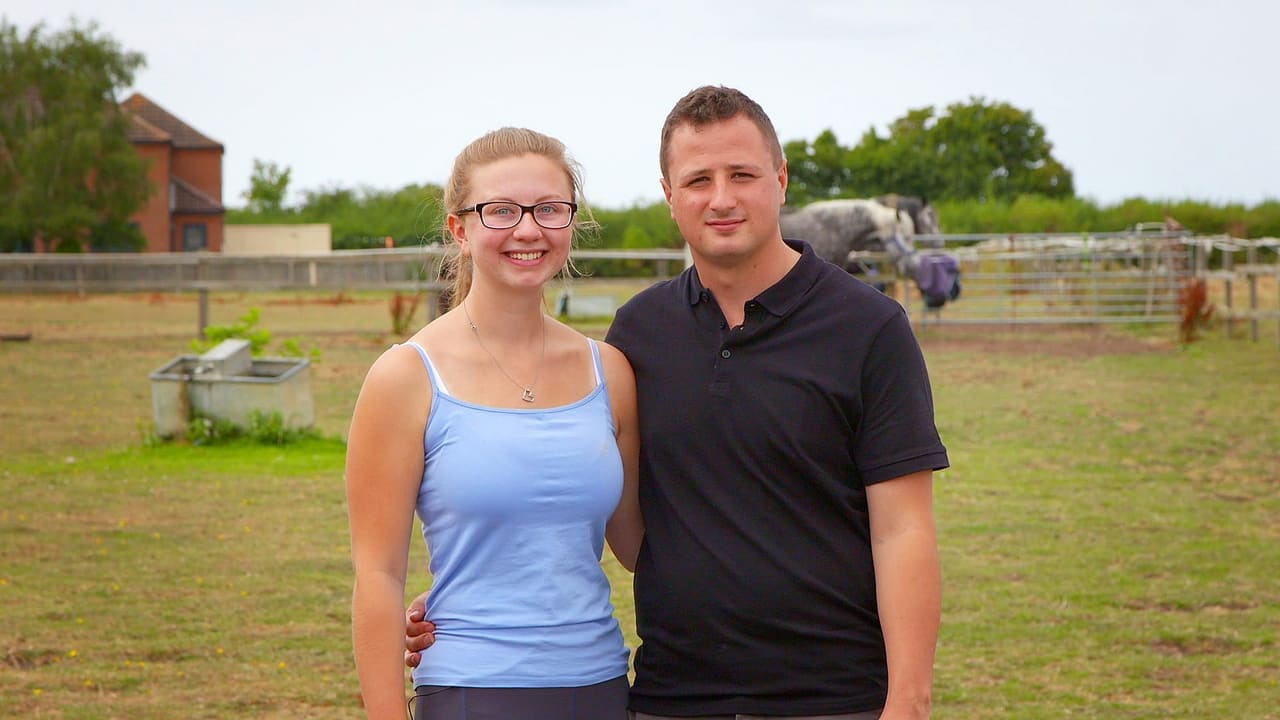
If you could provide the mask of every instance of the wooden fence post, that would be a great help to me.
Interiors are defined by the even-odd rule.
[[[1227,338],[1231,337],[1233,333],[1234,318],[1233,313],[1233,292],[1234,248],[1226,248],[1224,252],[1222,266],[1224,273],[1224,297],[1226,321],[1224,323],[1224,331]]]
[[[1250,244],[1247,251],[1247,264],[1250,269],[1247,279],[1248,283],[1249,305],[1251,313],[1250,322],[1250,337],[1253,342],[1257,342],[1259,335],[1259,323],[1257,315],[1258,308],[1257,289],[1257,281],[1258,275],[1256,266],[1257,262],[1257,244]]]
[[[198,323],[197,338],[201,339],[205,339],[205,332],[208,322],[208,289],[203,287],[198,289]]]

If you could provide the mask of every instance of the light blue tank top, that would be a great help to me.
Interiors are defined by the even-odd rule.
[[[620,500],[623,474],[598,349],[591,341],[596,387],[583,399],[561,407],[528,410],[478,406],[452,397],[424,350],[413,342],[429,373],[434,397],[424,433],[425,468],[417,500],[433,578],[426,615],[436,626],[435,642],[413,673],[414,684],[471,687],[576,687],[602,682],[626,674],[629,656],[611,605],[609,584],[600,564],[606,522]]]

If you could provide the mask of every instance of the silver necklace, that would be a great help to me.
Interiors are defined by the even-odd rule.
[[[534,387],[538,380],[545,355],[546,338],[545,327],[545,314],[540,313],[542,324],[542,348],[534,379],[528,386],[523,385],[514,379],[501,365],[494,354],[487,348],[480,337],[477,326],[471,318],[464,299],[461,304],[469,326],[482,350],[490,357],[496,367],[505,377],[522,391],[521,400],[532,404],[535,400]]]

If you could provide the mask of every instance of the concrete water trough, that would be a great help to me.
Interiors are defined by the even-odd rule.
[[[314,425],[314,411],[309,378],[309,361],[301,358],[252,358],[248,340],[224,340],[203,355],[179,355],[149,375],[156,435],[165,439],[184,434],[192,417],[201,416],[229,421],[242,427],[248,426],[255,411],[265,414],[279,413],[288,428],[305,428]]]
[[[556,315],[578,319],[589,318],[612,317],[616,312],[617,304],[613,297],[597,295],[578,295],[570,291],[563,291],[557,298]]]

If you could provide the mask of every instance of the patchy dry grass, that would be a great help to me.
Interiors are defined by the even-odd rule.
[[[1173,328],[1126,333],[1087,329],[998,331],[930,327],[922,336],[953,468],[939,475],[935,491],[945,578],[945,605],[936,676],[935,718],[1277,718],[1280,669],[1280,469],[1280,354],[1273,344],[1226,340],[1218,332],[1185,349],[1175,344]],[[0,343],[0,605],[0,718],[361,717],[349,649],[349,564],[341,485],[342,437],[364,369],[392,339],[386,295],[367,294],[337,304],[330,296],[214,296],[211,322],[228,323],[253,304],[276,339],[295,336],[323,353],[312,379],[319,429],[328,438],[286,448],[143,446],[151,411],[147,373],[185,349],[196,324],[192,297],[0,297],[0,330],[32,332],[32,341]],[[609,558],[619,616],[630,637],[633,625],[629,580]],[[425,556],[414,543],[414,572],[425,584]]]
[[[940,476],[936,492],[947,594],[937,670],[937,713],[939,718],[1183,718],[1214,717],[1276,718],[1280,661],[1277,628],[1280,617],[1280,524],[1280,396],[1275,392],[1280,353],[1268,345],[1213,338],[1184,349],[1168,343],[1089,330],[1002,333],[981,339],[929,335],[925,339],[939,410],[939,426],[952,454],[953,468]]]

